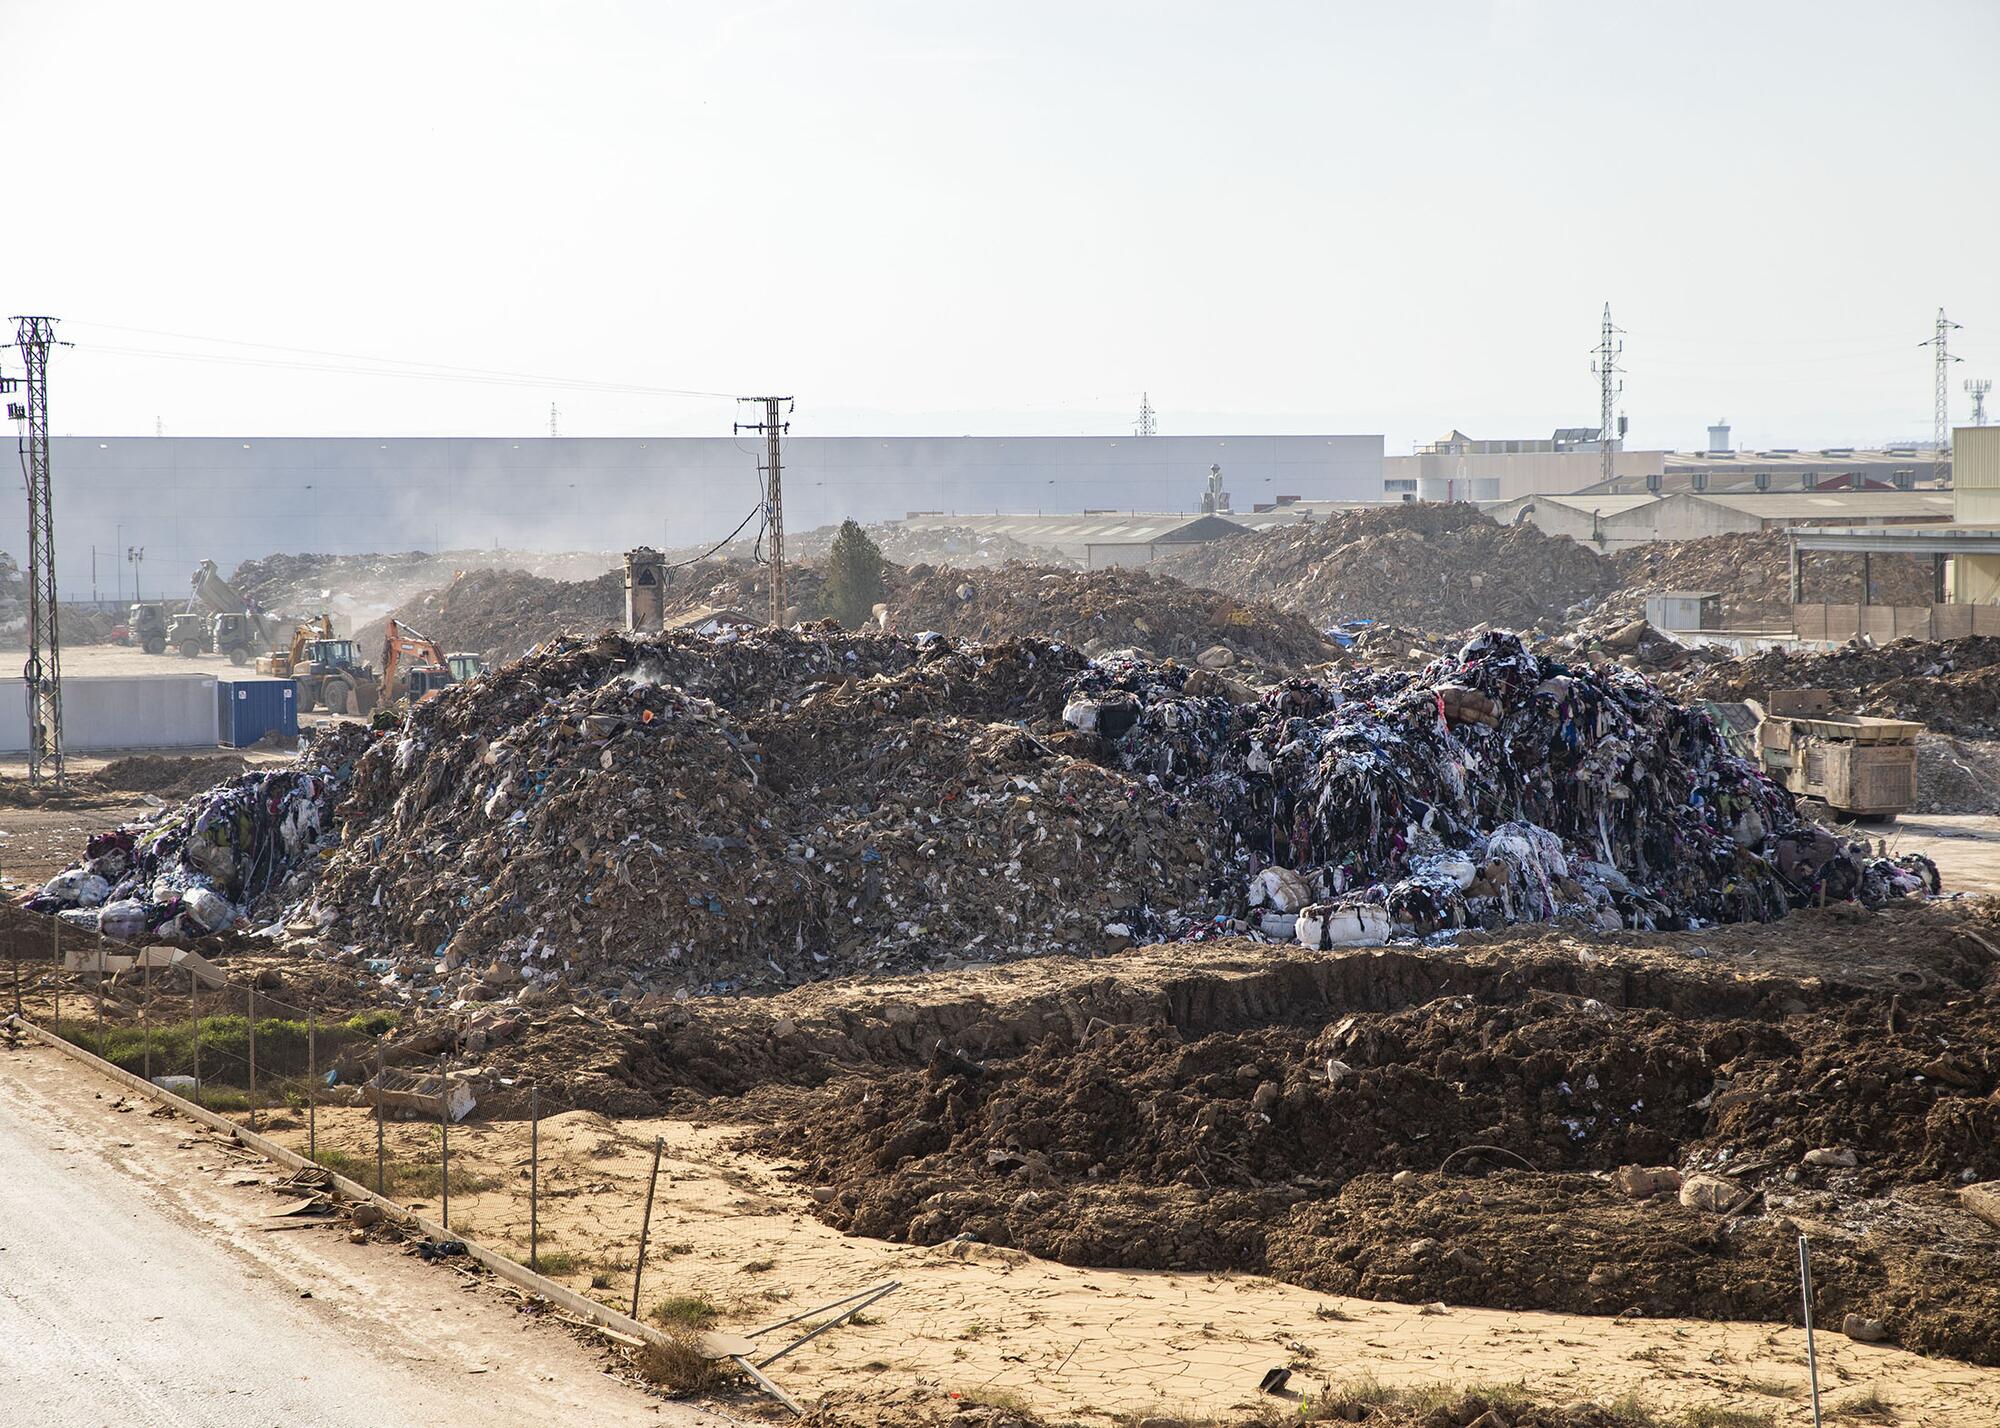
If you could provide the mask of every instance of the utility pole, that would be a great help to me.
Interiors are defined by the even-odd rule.
[[[781,476],[781,437],[789,430],[789,422],[780,418],[780,404],[786,404],[786,416],[790,412],[793,399],[788,396],[769,396],[757,398],[739,398],[740,401],[762,402],[765,420],[757,423],[735,423],[734,431],[759,431],[766,436],[767,454],[759,469],[764,477],[766,518],[771,540],[772,591],[772,625],[779,628],[786,623],[784,616],[787,604]]]
[[[1614,343],[1618,331],[1613,325],[1610,306],[1607,301],[1603,311],[1600,341],[1592,369],[1599,377],[1601,393],[1600,414],[1600,479],[1608,484],[1615,476],[1614,442],[1616,398],[1622,394],[1622,381],[1616,380],[1623,372],[1617,364],[1623,348],[1622,340]]]
[[[1933,483],[1942,484],[1950,461],[1950,435],[1948,389],[1948,371],[1951,363],[1962,360],[1950,356],[1948,350],[1948,333],[1962,325],[1948,321],[1943,307],[1938,310],[1934,336],[1919,346],[1933,346],[1935,362]]]
[[[1156,432],[1156,414],[1150,403],[1149,394],[1142,392],[1142,401],[1135,427],[1135,435],[1145,437],[1155,436]]]
[[[59,789],[65,782],[63,747],[57,595],[51,495],[47,376],[48,352],[54,344],[54,319],[43,316],[17,316],[16,342],[26,369],[26,446],[23,462],[27,479],[29,554],[28,656],[24,666],[29,724],[29,778],[32,786],[48,774]]]
[[[1973,408],[1973,425],[1982,427],[1986,424],[1984,402],[1993,385],[1992,379],[1967,379],[1964,383],[1964,388],[1972,398]]]

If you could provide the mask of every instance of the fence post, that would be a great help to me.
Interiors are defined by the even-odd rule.
[[[147,1081],[151,1081],[150,989],[150,968],[151,962],[150,949],[142,949],[140,954],[142,961],[142,999],[141,1012],[144,1074]]]
[[[1811,1389],[1814,1428],[1821,1428],[1821,1415],[1813,1327],[1811,1279],[1807,1238],[1801,1233],[1798,1243],[1798,1250],[1802,1295],[1803,1317],[1806,1336],[1808,1361]]]
[[[18,945],[10,945],[10,956],[13,966],[14,1015],[18,1018],[23,1018],[23,1007],[21,973],[21,961]]]
[[[442,1088],[440,1093],[441,1155],[441,1225],[449,1231],[449,1084],[444,1074],[448,1059],[440,1055],[438,1073]]]
[[[639,1312],[640,1289],[660,1161],[664,1143],[663,1137],[656,1137],[655,1150],[634,1270],[634,1281],[630,1316],[636,1320]]]
[[[256,1070],[256,1030],[257,992],[254,985],[247,989],[246,998],[248,1033],[248,1094],[249,1108],[248,1117],[251,1130],[255,1131],[257,1127]]]
[[[375,1105],[378,1128],[376,1194],[385,1195],[385,1174],[384,1129],[386,1109],[384,1100],[385,1086],[385,1058],[381,1038],[378,1034],[377,1041],[377,1096]]]
[[[530,1086],[531,1146],[530,1238],[530,1270],[538,1270],[538,1086]]]
[[[96,963],[94,994],[94,1004],[96,1023],[96,1053],[102,1058],[105,1048],[104,990],[107,957],[101,936],[95,941]]]
[[[309,1008],[308,1013],[308,1071],[307,1088],[309,1135],[309,1160],[317,1162],[316,1149],[316,1012]]]
[[[59,1038],[62,1034],[62,1025],[60,1013],[60,995],[61,991],[62,957],[60,942],[60,923],[52,920],[53,978],[53,1016],[55,1033]]]
[[[198,978],[191,962],[189,969],[190,985],[190,1008],[192,1028],[194,1091],[193,1099],[198,1106],[204,1104],[202,1090],[200,1021],[198,1005]]]

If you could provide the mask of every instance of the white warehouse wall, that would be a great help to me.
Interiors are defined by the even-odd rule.
[[[759,500],[760,441],[749,433],[739,438],[351,438],[61,437],[52,450],[58,572],[65,598],[89,595],[95,545],[99,594],[112,594],[117,546],[144,545],[146,593],[178,595],[198,561],[213,558],[226,573],[240,561],[282,551],[358,552],[505,546],[547,550],[628,548],[641,543],[676,545],[723,538]],[[1225,485],[1242,508],[1282,495],[1339,500],[1380,500],[1383,448],[1380,435],[872,438],[793,437],[785,445],[784,505],[787,530],[799,531],[853,517],[869,523],[918,510],[971,513],[1087,510],[1196,510],[1210,464],[1222,465]],[[0,523],[0,550],[21,545]]]

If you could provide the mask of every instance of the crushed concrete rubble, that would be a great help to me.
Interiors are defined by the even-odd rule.
[[[148,936],[169,940],[192,939],[237,928],[255,908],[298,895],[292,879],[333,826],[333,806],[369,733],[357,725],[328,725],[292,764],[244,773],[211,787],[146,823],[127,824],[92,836],[82,858],[25,900],[25,907],[124,941]]]
[[[1410,503],[1376,509],[1341,512],[1323,521],[1280,526],[1206,543],[1158,562],[1161,570],[1182,580],[1297,611],[1323,627],[1358,616],[1426,630],[1466,630],[1486,622],[1513,627],[1531,627],[1616,588],[1616,571],[1601,555],[1565,537],[1551,537],[1532,525],[1502,526],[1467,504]]]

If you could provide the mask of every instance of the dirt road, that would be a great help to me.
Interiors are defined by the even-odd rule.
[[[0,1420],[19,1423],[247,1424],[504,1428],[564,1422],[622,1425],[718,1422],[716,1416],[651,1398],[603,1374],[602,1361],[552,1327],[530,1322],[454,1271],[429,1268],[378,1245],[349,1245],[336,1228],[267,1233],[272,1194],[254,1182],[275,1177],[265,1163],[239,1160],[217,1139],[177,1118],[159,1118],[49,1050],[0,1051],[0,1293]]]

